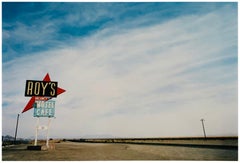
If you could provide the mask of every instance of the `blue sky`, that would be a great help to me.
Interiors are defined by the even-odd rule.
[[[24,96],[25,80],[41,80],[48,72],[53,80],[58,82],[59,87],[68,90],[56,99],[56,118],[53,122],[51,133],[52,137],[73,137],[102,136],[106,135],[116,137],[149,137],[202,136],[201,118],[205,118],[207,134],[215,136],[237,135],[237,59],[237,3],[174,3],[170,2],[166,3],[157,2],[153,3],[59,3],[55,2],[49,3],[24,3],[2,2],[2,9],[2,80],[3,134],[14,135],[16,116],[22,110],[30,98]],[[20,115],[19,137],[30,137],[34,135],[35,120],[32,115],[33,109]],[[41,123],[46,123],[44,117]]]
[[[9,55],[3,55],[3,62],[10,60],[15,57],[21,56],[27,53],[28,54],[48,50],[54,48],[58,48],[68,43],[74,43],[74,39],[78,39],[95,33],[100,30],[113,26],[122,30],[131,28],[147,26],[153,24],[162,23],[181,16],[192,14],[200,15],[218,8],[224,7],[225,5],[229,5],[236,9],[236,4],[232,3],[233,4],[208,3],[146,3],[78,3],[80,4],[72,3],[39,3],[35,2],[31,3],[27,2],[28,3],[17,2],[19,3],[3,3],[3,28],[4,32],[3,39],[3,52]]]

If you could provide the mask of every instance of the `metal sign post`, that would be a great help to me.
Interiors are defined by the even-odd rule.
[[[16,143],[17,133],[18,127],[19,117],[19,113],[17,116],[17,120],[15,132],[14,143],[15,145]]]
[[[206,134],[204,124],[204,119],[199,120],[202,121],[203,132],[204,134],[205,140],[206,138]]]
[[[49,147],[49,131],[51,120],[50,116],[48,119],[47,133],[47,138],[46,145],[48,149]]]
[[[37,146],[37,140],[38,134],[39,122],[39,118],[38,116],[36,126],[35,137],[35,141],[34,146]]]

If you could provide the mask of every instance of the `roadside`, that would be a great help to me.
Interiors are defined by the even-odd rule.
[[[236,161],[238,158],[238,150],[232,149],[221,149],[199,148],[186,147],[174,146],[150,145],[144,145],[112,143],[79,143],[71,142],[65,141],[67,142],[55,143],[55,150],[41,151],[34,151],[26,150],[27,145],[18,145],[5,148],[2,151],[2,160],[5,161],[9,160],[10,161],[73,161],[96,160],[213,160]]]

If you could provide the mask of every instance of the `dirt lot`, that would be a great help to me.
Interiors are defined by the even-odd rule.
[[[223,149],[219,148],[215,149],[211,148],[191,147],[171,146],[153,145],[146,145],[124,144],[115,144],[93,143],[85,143],[65,142],[55,143],[55,150],[42,151],[38,151],[26,150],[28,145],[18,145],[2,149],[2,160],[5,161],[9,160],[12,161],[25,161],[29,160],[40,161],[70,161],[93,160],[238,160],[238,149]]]

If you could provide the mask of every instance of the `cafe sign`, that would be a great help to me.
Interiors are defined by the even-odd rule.
[[[36,117],[54,117],[55,113],[55,101],[51,100],[46,101],[40,100],[35,100],[34,107],[34,112],[33,116]]]

